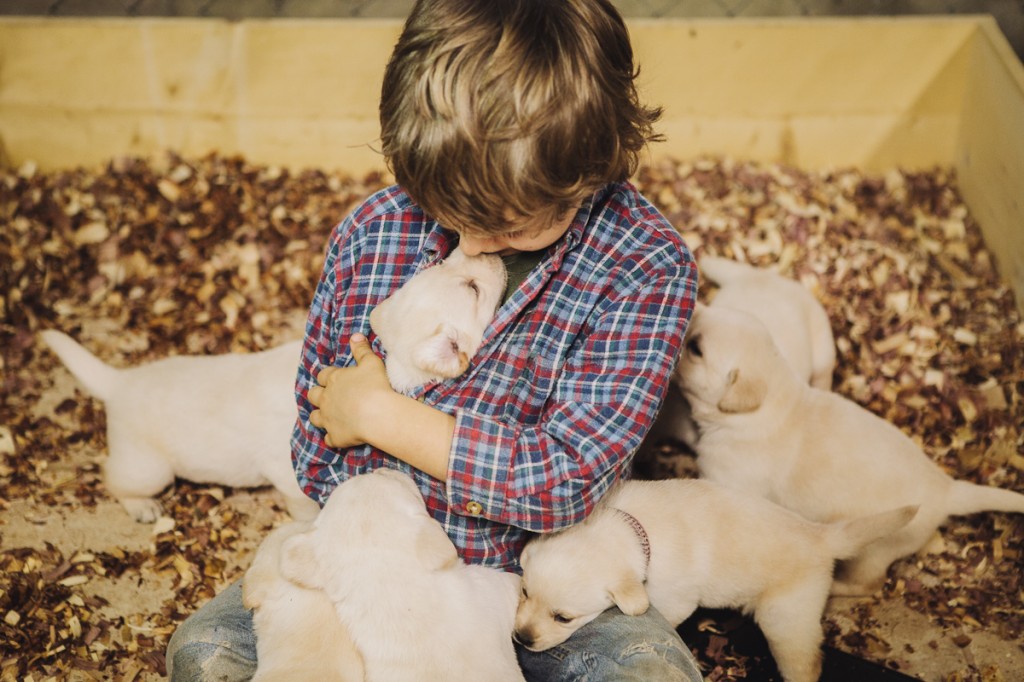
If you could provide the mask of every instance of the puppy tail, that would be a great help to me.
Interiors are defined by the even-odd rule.
[[[716,256],[704,255],[699,260],[699,267],[706,277],[716,284],[721,285],[738,280],[757,272],[753,266],[742,262]]]
[[[1011,490],[975,484],[967,481],[957,480],[952,483],[945,505],[945,512],[950,516],[966,515],[986,511],[1024,513],[1024,495]]]
[[[908,524],[914,518],[919,508],[916,504],[829,525],[827,536],[832,555],[837,559],[848,559],[858,554],[862,548],[872,542],[899,530]]]
[[[69,370],[85,387],[90,394],[104,401],[108,400],[114,392],[119,370],[106,364],[67,335],[56,330],[46,330],[39,334]]]

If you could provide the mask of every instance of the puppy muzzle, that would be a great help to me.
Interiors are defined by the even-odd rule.
[[[517,629],[513,631],[513,640],[517,643],[532,651],[536,651],[539,649],[535,649],[535,637],[530,631],[523,629]]]

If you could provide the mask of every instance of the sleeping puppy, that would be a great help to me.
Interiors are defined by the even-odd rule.
[[[651,604],[675,627],[690,616],[698,606],[739,609],[753,616],[763,632],[785,682],[813,682],[820,676],[822,632],[820,621],[829,593],[834,559],[854,555],[862,546],[907,524],[916,509],[908,507],[847,522],[827,525],[813,523],[770,502],[702,480],[674,479],[659,481],[631,481],[618,485],[585,521],[566,530],[537,538],[527,544],[521,557],[523,573],[521,598],[515,621],[515,638],[530,650],[541,651],[563,642],[575,631],[613,605],[628,615],[643,614]]]
[[[519,584],[519,576],[494,569],[462,563],[441,525],[429,515],[418,487],[409,476],[393,470],[381,469],[343,481],[332,493],[310,531],[293,536],[284,542],[280,564],[282,575],[302,586],[325,591],[364,659],[366,679],[372,682],[452,682],[460,680],[523,681],[511,638]]]
[[[318,506],[299,490],[291,463],[290,438],[297,416],[294,388],[301,350],[298,340],[261,353],[233,353],[210,356],[177,356],[122,370],[106,364],[62,332],[45,331],[40,335],[91,394],[105,403],[109,456],[103,468],[106,488],[138,522],[153,522],[163,513],[155,497],[178,477],[197,482],[243,487],[272,485],[284,494],[290,514],[297,520],[313,518]],[[443,262],[417,274],[371,312],[371,324],[389,355],[384,362],[395,390],[406,391],[421,383],[457,376],[465,370],[495,312],[505,286],[505,269],[498,255],[466,257],[457,249]]]
[[[1024,512],[1024,494],[952,479],[927,457],[917,444],[892,424],[842,396],[808,386],[783,359],[763,324],[746,313],[712,306],[696,309],[683,356],[675,372],[702,433],[696,449],[700,476],[772,500],[809,519],[822,522],[853,519],[881,510],[912,504],[921,507],[913,521],[895,533],[868,545],[855,557],[841,565],[832,592],[840,596],[870,593],[884,581],[890,563],[924,548],[948,517],[986,511]]]
[[[385,364],[389,381],[396,391],[406,393],[425,384],[459,376],[468,369],[469,361],[479,348],[485,331],[502,299],[506,283],[506,272],[500,256],[486,254],[470,257],[457,248],[442,262],[419,272],[401,288],[374,308],[370,315],[371,328],[377,334],[386,353]]]
[[[243,579],[243,604],[252,610],[257,652],[258,668],[252,682],[289,682],[293,680],[312,680],[327,682],[361,682],[364,678],[363,661],[347,630],[340,622],[331,603],[322,591],[301,587],[280,576],[279,563],[282,543],[288,538],[311,529],[310,522],[294,522],[277,528],[264,539]]]
[[[836,359],[835,343],[830,321],[824,308],[809,290],[796,281],[782,276],[768,269],[758,268],[742,262],[706,255],[699,260],[700,270],[719,287],[711,302],[713,307],[725,307],[746,312],[760,320],[764,324],[782,355],[801,379],[820,389],[830,390]]]

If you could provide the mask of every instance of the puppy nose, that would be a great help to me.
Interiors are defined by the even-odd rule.
[[[518,643],[528,648],[532,646],[534,643],[533,637],[528,634],[519,630],[515,630],[513,633],[513,640]]]

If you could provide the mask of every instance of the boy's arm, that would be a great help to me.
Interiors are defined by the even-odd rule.
[[[311,388],[308,394],[309,401],[317,408],[310,415],[310,423],[326,431],[325,443],[330,447],[345,448],[367,443],[442,481],[447,478],[449,453],[451,449],[456,421],[454,417],[393,390],[388,381],[383,362],[374,353],[363,334],[352,335],[350,346],[356,364],[347,368],[327,367],[317,375],[318,386]]]

